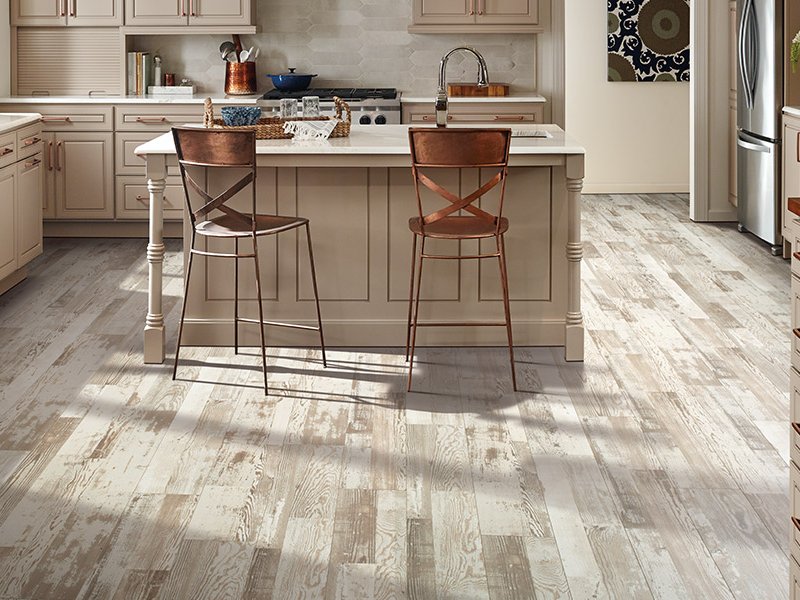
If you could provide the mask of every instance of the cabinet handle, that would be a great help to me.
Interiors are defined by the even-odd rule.
[[[48,171],[52,171],[53,169],[53,162],[52,151],[53,143],[54,142],[50,141],[47,146],[47,161]]]
[[[65,15],[66,17],[66,1],[68,0],[63,0],[60,4],[60,16],[64,17]]]
[[[14,151],[13,147],[9,148],[10,147],[4,147],[0,153],[0,157],[5,156],[14,152]]]
[[[793,524],[796,529],[800,530],[800,520],[795,517],[791,517],[791,520]]]
[[[791,425],[793,429],[796,433],[800,435],[800,423],[793,422]]]
[[[194,0],[189,0],[190,14],[191,17],[196,17],[194,5]]]
[[[23,145],[27,147],[38,143],[42,141],[41,138],[36,137],[32,137],[25,140],[24,139]]]
[[[136,201],[137,201],[145,205],[149,205],[149,196],[138,195],[135,197]],[[169,200],[166,194],[162,196],[164,204],[169,204]]]
[[[421,120],[428,122],[435,121],[435,116],[431,115],[423,115]],[[452,121],[454,117],[452,116],[454,115],[448,115],[447,118],[448,121]]]
[[[70,5],[69,16],[71,17],[75,17],[76,15],[76,0],[70,0]]]
[[[525,120],[525,115],[495,115],[494,118],[495,121],[521,121]]]
[[[478,0],[478,15],[483,15],[484,13],[484,0]]]
[[[186,17],[187,15],[186,11],[185,0],[179,0],[180,4],[181,16]]]
[[[71,122],[71,118],[68,116],[43,116],[41,120],[44,122],[62,122],[67,123]]]
[[[469,15],[471,16],[475,14],[475,3],[474,5],[475,0],[470,0],[469,11]]]
[[[60,153],[63,142],[59,140],[56,144],[55,159],[55,167],[57,171],[61,171],[62,170],[60,158]]]
[[[42,162],[38,159],[33,159],[33,160],[25,162],[24,167],[25,169],[29,169],[38,165]]]
[[[796,159],[799,164],[800,162],[800,131],[797,135],[796,150]]]
[[[167,118],[165,116],[157,117],[146,117],[136,116],[136,122],[144,124],[151,124],[162,123],[167,122]]]

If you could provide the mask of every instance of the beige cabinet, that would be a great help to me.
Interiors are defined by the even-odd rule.
[[[0,281],[17,270],[17,258],[15,242],[16,216],[16,176],[17,170],[15,164],[0,169],[0,215],[3,215],[0,219]]]
[[[500,125],[527,125],[544,122],[544,103],[503,101],[504,102],[478,101],[451,101],[449,105],[448,122],[455,124],[462,123],[478,123]],[[402,102],[402,123],[407,124],[416,124],[435,123],[435,115],[433,99],[428,102]]]
[[[790,240],[791,236],[788,227],[790,223],[796,220],[798,216],[788,210],[788,198],[800,198],[800,118],[784,114],[783,119],[782,160],[782,198],[783,220],[783,235],[786,240]]]
[[[434,33],[509,33],[538,32],[544,30],[539,25],[539,13],[538,0],[414,0],[413,11],[413,24],[408,28],[410,32],[421,33],[427,32]]]
[[[25,26],[74,26],[78,27],[95,26],[118,26],[122,24],[122,0],[11,0],[11,19],[12,25]]]
[[[16,222],[17,251],[18,267],[27,264],[31,260],[42,253],[42,203],[44,176],[44,165],[41,153],[19,161],[16,166],[17,207]]]
[[[253,21],[252,0],[175,0],[167,3],[162,0],[127,0],[126,5],[125,24],[135,26],[183,26],[187,25],[202,26],[251,25]]]
[[[114,197],[113,180],[114,174],[113,151],[113,134],[109,132],[57,132],[54,137],[52,149],[52,185],[48,191],[52,193],[50,200],[54,203],[56,219],[114,219]]]

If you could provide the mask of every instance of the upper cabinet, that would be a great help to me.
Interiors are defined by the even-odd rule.
[[[539,13],[538,0],[414,0],[413,23],[408,30],[414,33],[513,33],[540,32],[544,29],[539,26]]]
[[[17,26],[73,26],[77,27],[98,26],[122,26],[122,0],[11,0],[11,24]]]
[[[231,25],[244,26],[251,25],[253,21],[252,8],[252,0],[177,0],[169,3],[162,0],[127,0],[126,7],[125,23],[129,26],[222,26]]]

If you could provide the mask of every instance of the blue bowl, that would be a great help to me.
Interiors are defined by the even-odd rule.
[[[225,125],[237,127],[253,125],[257,123],[261,116],[262,111],[260,107],[246,106],[227,106],[221,108],[221,114]]]

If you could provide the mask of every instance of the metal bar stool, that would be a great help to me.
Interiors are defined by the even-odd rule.
[[[192,235],[173,373],[173,381],[176,376],[193,260],[195,255],[219,258],[231,258],[235,259],[234,324],[234,347],[237,354],[239,348],[238,337],[239,323],[259,324],[265,395],[268,391],[264,325],[319,331],[323,366],[327,366],[324,339],[309,222],[307,218],[258,214],[256,206],[256,140],[254,131],[224,131],[185,127],[172,129],[192,230]],[[318,323],[317,327],[264,320],[257,238],[296,229],[305,226]],[[239,317],[239,258],[254,258],[259,319]],[[186,168],[203,168],[206,172],[234,170],[245,174],[224,191],[215,196],[208,194],[207,186],[199,185]],[[234,239],[234,253],[209,252],[195,248],[197,235],[206,237]],[[252,206],[251,214],[245,214],[225,204],[249,186],[251,188]],[[253,253],[239,253],[239,239],[252,238]],[[199,198],[199,208],[193,209],[192,197]],[[215,211],[222,213],[212,218],[208,215]]]
[[[412,165],[419,216],[409,219],[409,227],[413,235],[412,258],[409,298],[406,355],[409,366],[407,390],[411,391],[413,365],[417,328],[425,326],[505,326],[507,331],[513,390],[517,391],[504,238],[509,225],[508,219],[502,216],[511,134],[510,129],[436,129],[410,128],[409,133]],[[496,257],[499,261],[505,316],[504,322],[418,322],[421,278],[424,259],[448,260],[487,259]],[[494,176],[472,193],[462,198],[445,189],[422,171],[434,172],[438,169],[448,169],[469,168],[495,170]],[[495,238],[497,251],[492,253],[472,255],[433,255],[424,253],[426,238],[457,240]],[[429,214],[424,214],[420,192],[420,184],[442,197],[449,205]],[[500,184],[498,214],[494,215],[472,204]],[[452,215],[462,210],[468,212],[470,216]],[[417,238],[420,238],[420,251],[417,255]]]

